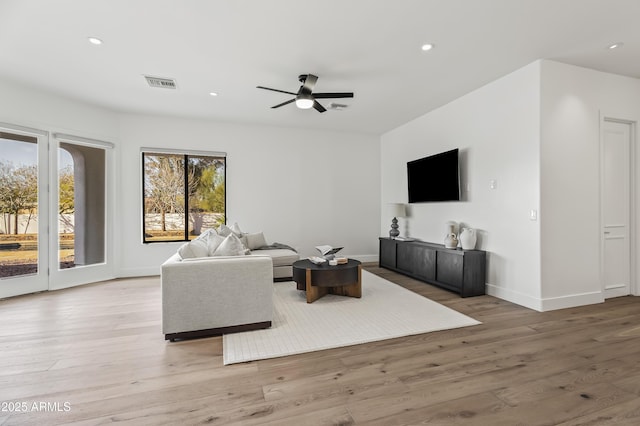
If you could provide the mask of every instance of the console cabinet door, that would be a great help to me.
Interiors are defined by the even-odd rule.
[[[464,257],[465,256],[453,253],[448,253],[445,251],[439,251],[437,254],[437,263],[436,280],[445,284],[450,285],[458,289],[462,289],[463,283],[463,275]]]
[[[396,268],[396,248],[397,244],[394,240],[386,239],[380,239],[380,258],[379,262],[381,267],[384,267],[394,269]]]
[[[412,274],[414,269],[414,265],[416,261],[416,255],[415,244],[409,243],[402,243],[397,245],[397,258],[396,256],[397,264],[397,268],[407,273]]]
[[[413,267],[413,274],[417,277],[424,280],[432,281],[436,279],[436,250],[422,245],[416,245],[413,250],[415,255]]]

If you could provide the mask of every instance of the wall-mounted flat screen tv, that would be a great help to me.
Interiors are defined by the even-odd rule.
[[[450,201],[460,201],[460,195],[459,173],[458,156],[458,149],[455,149],[419,159],[407,163],[408,187],[408,199],[409,203]]]

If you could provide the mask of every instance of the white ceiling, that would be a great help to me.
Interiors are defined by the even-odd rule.
[[[538,59],[550,59],[640,79],[640,0],[193,0],[0,0],[0,77],[119,111],[206,118],[222,121],[381,134]],[[290,98],[283,94],[256,89],[257,84],[293,92],[299,88],[298,74],[312,73],[319,77],[315,92],[354,91],[355,98],[335,101],[349,105],[346,110],[319,113],[314,110],[298,110],[293,103],[278,109],[269,108]],[[177,79],[179,90],[153,89],[147,86],[143,74]],[[105,44],[96,47],[87,42],[89,35],[101,38]],[[436,44],[433,50],[425,53],[419,48],[426,42]],[[625,42],[621,49],[606,49],[613,42]],[[220,93],[216,98],[208,94],[212,91]],[[327,108],[332,100],[321,101]]]

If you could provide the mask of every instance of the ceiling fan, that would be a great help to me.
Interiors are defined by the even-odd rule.
[[[293,102],[295,102],[297,107],[301,109],[307,109],[314,108],[321,113],[325,112],[326,110],[316,99],[350,98],[354,96],[353,92],[319,93],[313,93],[313,89],[318,79],[317,76],[310,74],[299,75],[298,79],[302,84],[297,93],[290,92],[261,86],[257,86],[257,88],[283,93],[296,96],[294,98],[274,106],[271,108],[278,108]]]

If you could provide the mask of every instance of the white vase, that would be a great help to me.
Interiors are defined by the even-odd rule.
[[[477,241],[477,237],[475,229],[469,228],[463,228],[462,232],[461,232],[459,237],[462,249],[466,250],[470,250],[474,249]]]
[[[447,235],[446,234],[444,242],[445,248],[452,249],[456,249],[458,244],[457,236],[453,233],[451,233]]]
[[[445,237],[444,242],[445,248],[453,249],[457,248],[458,242],[458,240],[455,231],[455,226],[456,226],[455,222],[448,222],[447,225],[448,228]]]

